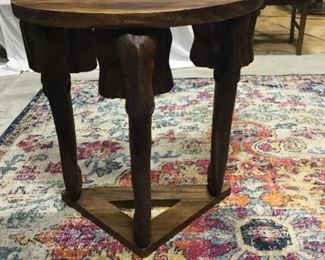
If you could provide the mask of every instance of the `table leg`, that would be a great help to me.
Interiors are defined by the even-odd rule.
[[[74,125],[73,112],[70,94],[70,75],[65,73],[56,71],[55,73],[44,72],[41,76],[42,86],[43,84],[43,90],[49,101],[54,121],[59,144],[61,161],[64,181],[67,195],[71,200],[76,200],[80,197],[82,185],[81,171],[77,164],[76,143],[75,127]]]
[[[231,127],[233,112],[235,103],[237,84],[237,80],[228,68],[224,68],[222,72],[215,70],[214,73],[214,77],[216,82],[215,87],[214,105],[212,122],[211,145],[211,153],[210,164],[208,170],[208,184],[209,190],[212,195],[217,196],[221,190],[225,173],[228,156]]]
[[[237,18],[214,24],[193,26],[194,34],[195,37],[191,52],[191,59],[195,65],[214,68],[215,87],[214,106],[212,124],[211,149],[211,154],[210,165],[208,171],[208,187],[211,194],[215,196],[219,195],[223,184],[224,177],[228,156],[229,144],[232,118],[235,102],[237,83],[239,80],[241,67],[248,65],[253,59],[253,50],[252,45],[257,13],[254,13]]]
[[[148,246],[150,239],[151,205],[150,167],[151,147],[151,118],[154,107],[154,96],[152,84],[153,74],[155,64],[154,60],[156,48],[156,40],[148,36],[135,35],[127,34],[120,37],[118,41],[118,52],[121,62],[121,68],[125,78],[126,98],[126,108],[129,118],[129,137],[131,160],[131,171],[135,205],[134,226],[134,232],[135,238],[140,247],[144,247]]]
[[[129,138],[131,161],[131,169],[135,206],[135,215],[133,223],[134,229],[134,236],[137,246],[144,248],[148,245],[150,240],[151,221],[151,197],[150,174],[151,140],[151,117],[154,107],[154,95],[167,92],[173,87],[173,81],[171,71],[169,65],[169,55],[172,38],[169,28],[163,29],[131,29],[119,30],[95,29],[97,56],[100,68],[99,87],[100,94],[108,98],[115,98],[117,97],[126,99],[126,108],[129,118]]]
[[[70,93],[70,73],[74,73],[93,70],[97,67],[95,52],[93,46],[92,29],[68,29],[42,26],[21,21],[20,25],[29,64],[34,71],[41,73],[41,80],[44,92],[48,99],[50,104],[58,138],[62,168],[66,192],[65,194],[70,200],[75,201],[79,198],[81,193],[82,179],[80,170],[77,164],[76,141],[75,129],[73,115]]]
[[[70,93],[70,80],[69,65],[67,59],[67,44],[66,29],[35,27],[33,30],[35,36],[39,41],[39,48],[38,48],[40,60],[41,80],[44,92],[48,99],[50,104],[57,134],[59,144],[61,161],[64,180],[66,191],[66,195],[72,200],[76,200],[80,197],[82,185],[82,179],[80,170],[77,164],[76,141],[75,128]]]

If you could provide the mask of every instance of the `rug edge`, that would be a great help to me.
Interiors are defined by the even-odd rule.
[[[3,145],[10,134],[12,134],[15,130],[20,121],[25,117],[32,107],[32,104],[36,102],[42,95],[44,90],[40,89],[28,103],[23,109],[15,118],[4,131],[0,136],[0,145]]]

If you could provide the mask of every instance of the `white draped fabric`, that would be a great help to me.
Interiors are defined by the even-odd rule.
[[[170,57],[170,64],[172,68],[179,68],[190,67],[194,66],[192,62],[190,61],[189,56],[190,49],[192,45],[194,37],[192,29],[189,25],[185,27],[176,27],[171,29],[172,31],[173,39]]]
[[[10,0],[0,0],[0,43],[6,50],[9,61],[5,64],[0,66],[0,76],[19,73],[28,70],[28,65],[23,43],[19,27],[19,23],[18,19],[14,17],[10,4]],[[178,68],[191,67],[193,65],[189,59],[189,52],[193,39],[193,33],[191,27],[187,26],[188,27],[180,27],[172,28],[173,40],[170,58],[170,64],[172,68]]]
[[[6,50],[9,61],[5,64],[0,66],[0,76],[4,75],[20,73],[20,71],[28,70],[28,65],[23,43],[21,33],[20,34],[19,22],[14,16],[12,12],[9,0],[0,0],[0,43]]]

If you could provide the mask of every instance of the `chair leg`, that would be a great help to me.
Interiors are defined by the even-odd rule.
[[[295,22],[296,18],[296,13],[297,7],[294,5],[292,5],[291,21],[290,30],[290,32],[289,43],[293,43],[294,39]]]
[[[304,36],[306,21],[307,18],[308,4],[304,3],[301,7],[300,12],[301,13],[300,18],[300,24],[298,30],[299,32],[298,37],[298,41],[296,49],[296,53],[297,55],[301,55],[302,48]]]

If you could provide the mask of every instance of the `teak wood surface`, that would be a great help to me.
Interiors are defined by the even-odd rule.
[[[222,21],[238,17],[255,11],[261,4],[262,0],[157,0],[53,0],[11,0],[13,12],[20,19],[34,24],[67,28],[90,28],[95,27],[118,28],[164,28],[177,26],[209,23]]]
[[[12,0],[13,13],[19,18],[26,51],[30,67],[41,74],[43,90],[49,101],[58,138],[65,189],[63,199],[90,219],[119,239],[127,246],[144,256],[149,254],[192,220],[202,214],[214,204],[223,199],[231,191],[224,184],[224,177],[227,163],[232,119],[241,67],[245,66],[253,61],[253,36],[258,10],[262,4],[262,0],[204,0],[200,1],[168,0],[155,1],[141,0],[110,0],[105,1],[67,0]],[[192,62],[197,66],[213,68],[215,81],[214,105],[212,123],[210,165],[207,174],[207,186],[194,188],[192,192],[185,192],[188,198],[181,201],[157,219],[169,225],[172,230],[162,232],[151,218],[151,208],[156,202],[159,194],[167,205],[175,200],[175,191],[169,192],[151,191],[150,163],[151,157],[151,124],[155,95],[168,92],[174,86],[169,63],[169,55],[172,38],[169,27],[192,24],[194,35],[194,40],[190,55]],[[82,190],[82,174],[78,166],[76,136],[70,92],[70,73],[89,71],[96,68],[96,58],[100,66],[99,91],[106,98],[120,97],[126,99],[126,110],[129,120],[129,139],[133,195],[131,204],[130,190],[109,188],[91,190]],[[102,217],[110,213],[105,210],[101,194],[117,198],[116,191],[127,193],[119,195],[127,201],[114,201],[110,209],[117,214],[118,210],[114,205],[121,204],[125,205],[134,204],[135,212],[133,220],[128,219],[122,215],[115,221]],[[195,207],[191,206],[191,198],[195,192],[202,192],[202,201]],[[180,220],[173,217],[177,212],[184,212]],[[115,230],[125,231],[124,224],[128,227],[124,237]],[[180,187],[177,192],[188,191],[188,187]],[[98,195],[92,196],[93,190]]]

